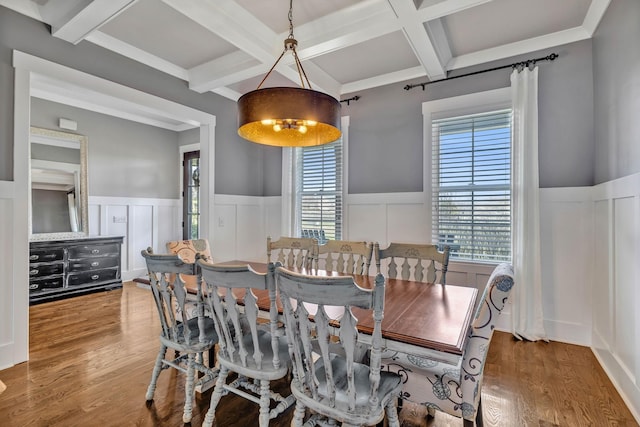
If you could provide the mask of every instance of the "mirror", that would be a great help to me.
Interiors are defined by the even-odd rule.
[[[32,240],[41,240],[83,237],[88,234],[87,173],[87,136],[34,127],[31,128],[30,154],[31,179],[30,210],[30,233]]]

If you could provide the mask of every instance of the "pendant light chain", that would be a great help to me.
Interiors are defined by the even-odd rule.
[[[297,52],[297,41],[294,36],[293,21],[293,0],[289,0],[290,5],[288,14],[289,26],[289,35],[284,41],[284,49],[256,89],[241,96],[237,101],[238,113],[238,135],[249,141],[266,145],[284,147],[301,147],[316,146],[336,141],[341,137],[340,122],[340,102],[330,95],[312,89]],[[301,87],[286,86],[261,88],[263,84],[289,50],[292,53]]]
[[[311,84],[301,63],[296,51],[297,41],[294,36],[293,29],[293,17],[292,8],[293,0],[290,0],[290,6],[288,15],[289,25],[289,33],[288,37],[284,42],[284,49],[278,58],[268,72],[261,81],[258,86],[257,89],[261,88],[263,84],[270,75],[284,55],[289,50],[291,50],[300,79],[301,87],[304,88],[312,89]],[[306,80],[306,86],[304,85]]]

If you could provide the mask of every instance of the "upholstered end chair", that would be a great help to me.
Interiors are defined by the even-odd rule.
[[[478,426],[482,426],[481,391],[485,361],[497,319],[504,307],[514,283],[513,266],[505,263],[497,266],[492,273],[482,295],[473,320],[462,355],[457,365],[450,364],[409,354],[386,352],[383,356],[383,369],[398,373],[403,377],[402,399],[426,406],[432,416],[435,409],[464,419],[464,426],[473,426],[474,418]]]

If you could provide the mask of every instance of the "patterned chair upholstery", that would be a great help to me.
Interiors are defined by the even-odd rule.
[[[457,366],[409,354],[386,352],[383,356],[383,369],[401,374],[404,380],[402,398],[426,406],[432,416],[435,409],[464,419],[465,427],[473,425],[475,419],[478,426],[482,426],[481,391],[485,361],[497,319],[504,307],[514,283],[512,265],[504,263],[495,267],[488,281],[475,314],[461,358]]]
[[[209,244],[207,239],[194,239],[192,240],[186,240],[170,241],[166,243],[166,248],[169,253],[180,256],[183,261],[187,263],[196,263],[196,254],[201,254],[204,261],[211,263],[213,262]],[[184,282],[188,290],[187,301],[185,308],[190,318],[197,315],[196,307],[197,303],[194,289],[197,289],[197,276],[187,275],[182,274],[181,278]],[[208,313],[208,309],[205,305],[205,312]],[[181,316],[180,312],[177,316]]]
[[[171,241],[167,242],[166,247],[169,253],[178,255],[186,262],[191,263],[195,263],[197,254],[200,253],[206,262],[212,262],[210,247],[207,239],[197,239],[193,240],[187,240]]]

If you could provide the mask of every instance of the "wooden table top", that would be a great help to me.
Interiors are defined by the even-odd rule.
[[[384,318],[382,324],[382,336],[390,343],[396,342],[455,355],[461,355],[472,318],[477,292],[475,288],[451,285],[430,284],[394,279],[387,279],[385,290],[385,299]],[[371,333],[373,326],[373,320],[366,310],[354,308],[354,314],[358,319],[358,329],[364,333]],[[230,265],[250,265],[255,271],[265,273],[268,264],[242,261],[229,261],[221,264]],[[363,288],[373,289],[375,276],[354,275],[354,281]],[[269,309],[269,299],[266,291],[254,291],[258,299],[258,306],[262,309]],[[339,276],[343,274],[321,270],[311,270],[306,274]]]

